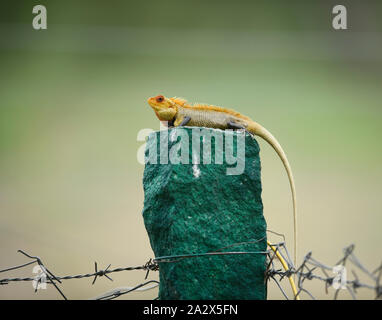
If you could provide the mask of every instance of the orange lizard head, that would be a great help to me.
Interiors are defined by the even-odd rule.
[[[159,96],[152,97],[148,99],[148,103],[153,109],[160,121],[172,121],[176,115],[177,111],[177,109],[176,102],[175,104],[172,100],[167,98],[162,95],[157,95]]]

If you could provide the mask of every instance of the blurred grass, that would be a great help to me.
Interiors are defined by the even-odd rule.
[[[193,102],[204,102],[234,108],[264,125],[280,140],[291,162],[297,185],[300,219],[300,257],[310,250],[325,263],[335,263],[343,247],[354,242],[360,258],[368,266],[377,266],[382,258],[377,248],[380,241],[381,211],[380,201],[382,172],[381,123],[382,76],[380,23],[361,15],[354,18],[358,27],[344,33],[332,33],[329,22],[322,21],[330,5],[285,5],[264,3],[239,6],[231,3],[202,2],[192,5],[147,3],[125,4],[126,10],[98,5],[91,10],[84,4],[77,6],[71,1],[65,4],[57,2],[48,3],[48,30],[44,33],[31,30],[29,24],[31,7],[24,4],[13,8],[14,14],[2,15],[0,33],[11,37],[2,37],[0,43],[0,213],[0,269],[25,261],[15,253],[19,248],[41,257],[53,271],[60,275],[92,271],[94,259],[101,265],[125,266],[142,264],[153,256],[141,216],[143,201],[142,179],[143,167],[135,160],[140,143],[135,138],[141,128],[159,129],[159,123],[146,103],[147,97],[158,94],[183,96]],[[289,186],[281,163],[271,148],[261,141],[263,172],[263,200],[269,229],[287,234],[287,242],[292,243],[292,210]],[[88,298],[118,286],[129,286],[143,281],[144,273],[137,272],[115,274],[113,284],[102,278],[94,287],[86,280],[65,283],[64,291],[70,298]],[[0,288],[0,298],[59,298],[52,288],[34,295],[30,284],[12,284]],[[128,298],[155,298],[155,292],[133,293]],[[323,287],[318,285],[316,297],[325,298]],[[313,20],[304,16],[307,10],[318,13]],[[273,287],[269,298],[282,298]],[[266,24],[274,12],[274,24]],[[173,19],[165,19],[169,11]]]

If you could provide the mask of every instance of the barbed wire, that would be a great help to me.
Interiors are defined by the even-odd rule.
[[[320,262],[312,256],[312,252],[309,252],[304,258],[302,263],[296,268],[294,268],[284,241],[280,243],[273,244],[288,264],[289,270],[286,271],[275,267],[274,261],[275,259],[275,253],[268,255],[269,262],[268,269],[266,273],[266,279],[273,279],[286,299],[289,299],[281,284],[284,279],[294,275],[297,279],[297,285],[298,291],[292,298],[296,299],[303,294],[307,295],[310,299],[315,299],[314,295],[305,286],[306,281],[315,280],[321,281],[324,285],[326,294],[328,294],[328,289],[331,285],[335,289],[334,298],[336,301],[341,290],[347,291],[350,295],[352,299],[357,299],[357,289],[364,288],[374,291],[375,299],[382,299],[382,287],[381,283],[382,273],[382,264],[373,271],[369,271],[360,261],[354,253],[355,245],[353,244],[343,249],[343,256],[333,267]],[[370,283],[361,282],[358,275],[355,269],[363,273]],[[352,277],[350,280],[347,275],[347,269],[344,265],[350,265],[351,269]],[[334,276],[329,276],[329,272],[334,273]]]
[[[150,271],[159,271],[159,263],[175,263],[181,260],[199,257],[207,257],[223,255],[263,254],[267,256],[267,267],[265,277],[267,282],[272,280],[285,298],[290,299],[284,287],[284,280],[293,276],[297,284],[297,288],[291,299],[299,299],[306,296],[311,299],[315,299],[314,295],[307,289],[306,282],[314,280],[322,282],[327,295],[329,286],[335,287],[334,299],[338,299],[340,290],[347,291],[353,299],[357,299],[357,289],[364,288],[374,291],[375,299],[382,299],[382,287],[381,283],[382,273],[382,265],[370,272],[360,261],[354,253],[355,245],[350,245],[343,250],[343,255],[333,267],[320,262],[309,252],[298,267],[294,266],[285,242],[269,243],[271,250],[259,251],[220,251],[234,246],[258,242],[265,239],[261,239],[233,244],[212,252],[158,257],[154,259],[149,259],[145,264],[137,266],[131,266],[112,269],[110,263],[105,269],[99,269],[97,262],[94,263],[94,272],[74,275],[57,276],[49,270],[39,257],[31,255],[21,250],[17,251],[26,257],[33,260],[26,263],[0,270],[0,274],[24,268],[33,264],[37,264],[41,271],[36,277],[10,278],[0,279],[0,287],[14,282],[32,281],[36,292],[43,283],[53,285],[63,299],[67,299],[60,286],[64,280],[68,280],[88,278],[93,278],[92,285],[94,285],[97,279],[104,276],[112,282],[111,273],[139,270],[147,271],[144,278],[146,281]],[[92,299],[101,300],[111,300],[135,291],[144,291],[153,289],[159,286],[159,282],[155,280],[150,280],[131,287],[120,287],[99,295]],[[368,283],[361,281],[355,270],[351,270],[352,278],[348,279],[345,265],[350,266],[362,272],[368,278]],[[288,267],[283,269],[277,266],[277,262],[282,258]],[[279,236],[286,238],[281,234],[268,230]],[[329,276],[329,272],[334,272],[335,276]]]
[[[109,269],[111,265],[110,264],[104,269],[99,270],[97,262],[95,262],[95,271],[91,273],[62,276],[56,276],[46,267],[38,256],[32,256],[21,250],[18,250],[18,252],[33,260],[24,264],[8,268],[0,271],[1,273],[24,268],[25,267],[36,263],[41,269],[41,273],[35,277],[11,278],[0,279],[0,285],[5,285],[11,282],[32,281],[34,282],[35,292],[37,292],[39,286],[43,283],[52,284],[64,299],[67,300],[67,298],[63,292],[59,287],[57,283],[61,284],[62,280],[66,280],[88,278],[94,278],[91,285],[94,285],[98,277],[104,276],[111,281],[113,281],[108,274],[125,271],[142,270],[146,271],[145,279],[147,279],[150,271],[158,271],[158,264],[149,259],[144,265],[132,267],[125,267],[113,269]],[[117,289],[110,293],[99,296],[98,299],[113,299],[117,297],[137,290],[142,292],[142,288],[151,283],[159,283],[158,281],[150,280],[134,287]]]

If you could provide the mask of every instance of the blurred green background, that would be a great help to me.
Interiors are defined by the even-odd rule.
[[[53,272],[59,275],[92,272],[94,260],[102,267],[132,266],[141,265],[153,256],[141,215],[143,204],[142,176],[144,167],[137,162],[137,150],[143,144],[137,140],[137,132],[144,128],[159,129],[159,123],[145,100],[150,96],[160,94],[185,97],[192,102],[202,102],[234,108],[265,126],[277,137],[287,154],[295,176],[299,206],[300,246],[299,262],[309,250],[321,261],[331,265],[337,262],[345,246],[355,242],[357,255],[371,269],[381,262],[381,233],[382,149],[381,145],[382,95],[382,3],[375,1],[342,1],[348,11],[348,30],[336,31],[331,27],[332,9],[337,1],[99,1],[1,1],[0,29],[0,269],[27,261],[15,251],[22,249],[41,258]],[[275,152],[265,143],[259,140],[261,148],[264,210],[269,229],[285,234],[291,251],[293,241],[291,196],[287,176]],[[113,288],[138,284],[144,281],[145,271],[132,271],[112,275],[114,283],[102,278],[92,287],[90,279],[66,281],[62,287],[68,298],[90,298]],[[31,283],[13,283],[0,288],[0,299],[22,299],[61,298],[52,287],[34,294]],[[32,7],[37,4],[45,5],[48,12],[48,30],[35,31],[32,27]],[[131,293],[126,299],[156,298],[157,290]],[[32,267],[25,270],[1,274],[0,278],[11,276],[32,276]],[[326,298],[323,283],[311,285],[316,298]],[[269,285],[269,299],[281,299],[282,295],[273,283]],[[373,296],[366,290],[359,290],[360,299]],[[157,279],[157,274],[152,272],[149,279]]]

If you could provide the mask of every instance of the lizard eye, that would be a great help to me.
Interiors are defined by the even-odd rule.
[[[161,95],[156,97],[156,101],[159,103],[164,101],[164,96]]]

